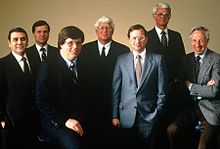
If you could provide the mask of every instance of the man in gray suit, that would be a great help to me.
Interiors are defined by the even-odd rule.
[[[189,113],[191,113],[190,117],[187,118],[187,115],[183,115],[185,120],[194,122],[198,121],[202,128],[198,145],[198,149],[217,149],[217,137],[219,133],[220,127],[220,98],[219,94],[220,82],[220,55],[214,52],[207,48],[208,43],[209,39],[209,33],[208,29],[202,26],[197,26],[192,29],[190,36],[191,40],[191,46],[194,52],[188,54],[182,59],[182,63],[180,71],[180,75],[181,81],[183,81],[187,88],[192,101],[194,102],[193,107]],[[176,120],[168,129],[169,134],[175,134],[180,131],[182,127],[184,122],[183,117]],[[198,75],[196,68],[198,64],[199,66]],[[185,122],[187,126],[190,123]]]
[[[152,133],[158,121],[159,116],[164,109],[165,104],[166,100],[167,90],[166,92],[167,84],[167,74],[164,60],[162,56],[158,54],[151,53],[145,48],[148,40],[147,32],[143,26],[139,24],[129,27],[128,34],[129,42],[132,48],[131,52],[122,55],[118,57],[114,71],[113,75],[112,92],[112,124],[117,127],[126,134],[120,137],[121,141],[117,141],[124,143],[124,148],[139,148],[148,147],[151,141],[152,137]],[[140,75],[142,76],[134,75],[141,70]],[[140,66],[138,66],[139,61],[137,57],[140,57]]]

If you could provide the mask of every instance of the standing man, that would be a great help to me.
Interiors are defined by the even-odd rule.
[[[28,44],[28,37],[26,32],[23,28],[15,27],[10,30],[8,36],[8,44],[11,49],[11,53],[1,59],[0,68],[0,104],[0,120],[2,129],[3,145],[3,149],[14,149],[12,148],[33,149],[36,145],[36,139],[37,129],[36,125],[38,120],[34,99],[34,80],[33,76],[35,75],[32,70],[33,62],[29,55],[26,52],[26,48]]]
[[[194,126],[196,122],[200,123],[202,128],[198,145],[197,149],[217,149],[217,138],[220,133],[220,98],[219,90],[220,88],[220,55],[212,51],[207,47],[209,39],[209,32],[207,28],[202,26],[197,26],[192,29],[190,34],[191,46],[194,52],[190,53],[183,57],[181,65],[180,74],[180,79],[186,86],[191,99],[194,103],[193,107],[190,112],[190,117],[186,118],[181,117],[176,120],[173,124],[175,129],[170,132],[175,136],[180,132],[184,129],[184,124],[187,125]],[[182,123],[185,118],[186,122]]]
[[[147,49],[152,52],[164,55],[167,67],[168,77],[168,82],[169,88],[167,110],[163,117],[164,120],[162,122],[160,127],[162,132],[157,135],[164,138],[157,138],[160,140],[159,147],[160,149],[161,145],[160,143],[164,144],[161,146],[163,146],[168,143],[166,130],[168,126],[175,118],[179,111],[182,107],[179,101],[181,98],[176,90],[177,86],[176,87],[176,82],[177,74],[179,69],[179,65],[181,58],[181,57],[185,55],[185,50],[181,35],[181,34],[175,31],[168,28],[168,24],[171,17],[171,9],[168,3],[159,3],[154,6],[152,11],[152,15],[155,21],[155,27],[148,32],[148,36],[149,38],[147,46]]]
[[[159,117],[164,108],[166,100],[166,93],[167,79],[165,63],[163,57],[160,55],[151,53],[145,48],[148,41],[147,31],[145,29],[142,25],[137,24],[130,27],[128,31],[129,42],[132,48],[131,52],[123,55],[119,56],[114,70],[112,88],[112,124],[115,126],[120,128],[126,132],[124,136],[120,142],[124,143],[126,149],[131,148],[143,149],[144,148],[148,149],[150,143],[152,139],[152,135],[156,128]]]
[[[53,55],[58,53],[58,49],[52,46],[47,43],[49,39],[50,28],[49,24],[46,21],[42,20],[38,20],[40,21],[36,21],[32,26],[32,32],[35,40],[35,44],[30,47],[27,49],[27,53],[29,53],[31,59],[33,59],[34,63],[34,70],[32,70],[37,72],[41,61],[46,60],[48,57],[53,56]]]
[[[126,46],[113,40],[112,38],[114,31],[114,24],[112,19],[108,17],[102,15],[95,24],[95,31],[98,37],[98,39],[94,41],[84,44],[82,48],[82,51],[79,57],[79,71],[81,80],[80,84],[82,87],[81,91],[81,96],[83,103],[83,107],[85,112],[84,117],[86,130],[85,131],[85,139],[91,143],[88,148],[91,148],[92,143],[95,148],[107,148],[111,142],[107,143],[109,139],[110,130],[111,124],[111,87],[113,71],[116,62],[117,56],[124,53],[129,52],[129,48]],[[105,145],[104,147],[100,145]]]
[[[59,34],[58,39],[58,48],[61,50],[57,56],[42,62],[40,66],[36,84],[36,103],[41,115],[41,126],[43,135],[47,138],[53,142],[57,144],[63,149],[79,149],[80,145],[80,139],[84,132],[80,120],[80,113],[78,93],[78,79],[79,77],[77,69],[77,58],[80,53],[82,45],[84,41],[84,33],[78,28],[74,26],[67,26],[62,29]]]

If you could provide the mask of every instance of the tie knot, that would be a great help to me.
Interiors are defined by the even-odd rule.
[[[140,60],[142,58],[140,57],[142,56],[138,55],[137,54],[136,59]]]
[[[197,56],[196,59],[197,62],[199,62],[201,58],[200,56]]]
[[[41,48],[40,51],[42,52],[46,52],[46,49],[45,48]]]
[[[22,57],[22,61],[26,61],[26,57]]]
[[[161,33],[162,35],[166,35],[166,33],[163,29]]]

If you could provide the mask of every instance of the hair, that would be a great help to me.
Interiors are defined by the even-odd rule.
[[[152,12],[154,15],[157,11],[158,6],[159,7],[163,8],[168,9],[171,14],[171,8],[169,4],[167,3],[157,3],[157,4],[153,6]]]
[[[50,32],[50,27],[48,23],[46,21],[42,20],[39,20],[35,22],[32,26],[32,33],[34,33],[36,29],[36,27],[41,26],[42,26],[46,25],[48,28],[48,32]]]
[[[28,37],[27,33],[23,28],[19,27],[13,27],[9,32],[8,36],[8,40],[11,41],[11,34],[14,32],[19,32],[24,33],[28,41]]]
[[[98,28],[100,23],[102,22],[103,23],[109,23],[114,31],[114,24],[113,20],[109,17],[105,16],[103,16],[99,18],[96,22],[94,26],[96,27],[94,28]]]
[[[58,46],[59,50],[61,48],[60,45],[63,45],[65,43],[66,39],[70,38],[72,39],[76,39],[80,38],[82,43],[84,42],[84,34],[82,30],[74,26],[67,26],[63,28],[62,28],[58,36]]]
[[[140,24],[134,24],[136,25],[132,25],[129,29],[127,35],[128,38],[130,38],[130,33],[134,30],[138,30],[143,29],[144,30],[144,34],[146,38],[147,36],[148,38],[147,31],[144,26],[143,26]]]
[[[195,31],[204,31],[205,32],[205,36],[208,41],[209,41],[210,37],[209,31],[208,28],[207,28],[204,26],[194,26],[191,30],[190,34],[190,38],[191,40],[192,33]]]

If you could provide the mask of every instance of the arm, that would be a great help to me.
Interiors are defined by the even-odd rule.
[[[119,63],[119,61],[117,61],[115,66],[113,74],[112,87],[112,119],[113,117],[112,122],[112,124],[115,126],[120,126],[120,122],[118,117],[119,113],[119,104],[120,100],[121,84],[121,73]]]
[[[220,82],[220,59],[217,59],[217,62],[214,62],[209,71],[209,76],[203,76],[205,81],[204,80],[204,84],[198,84],[192,83],[190,90],[190,95],[197,96],[205,98],[214,98],[218,95]]]
[[[163,60],[163,56],[159,64],[158,65],[158,90],[157,97],[158,97],[157,104],[157,108],[158,112],[159,112],[163,111],[165,107],[164,107],[166,103],[167,94],[167,90],[168,86],[167,88],[168,83],[167,76],[167,72],[164,59]]]

